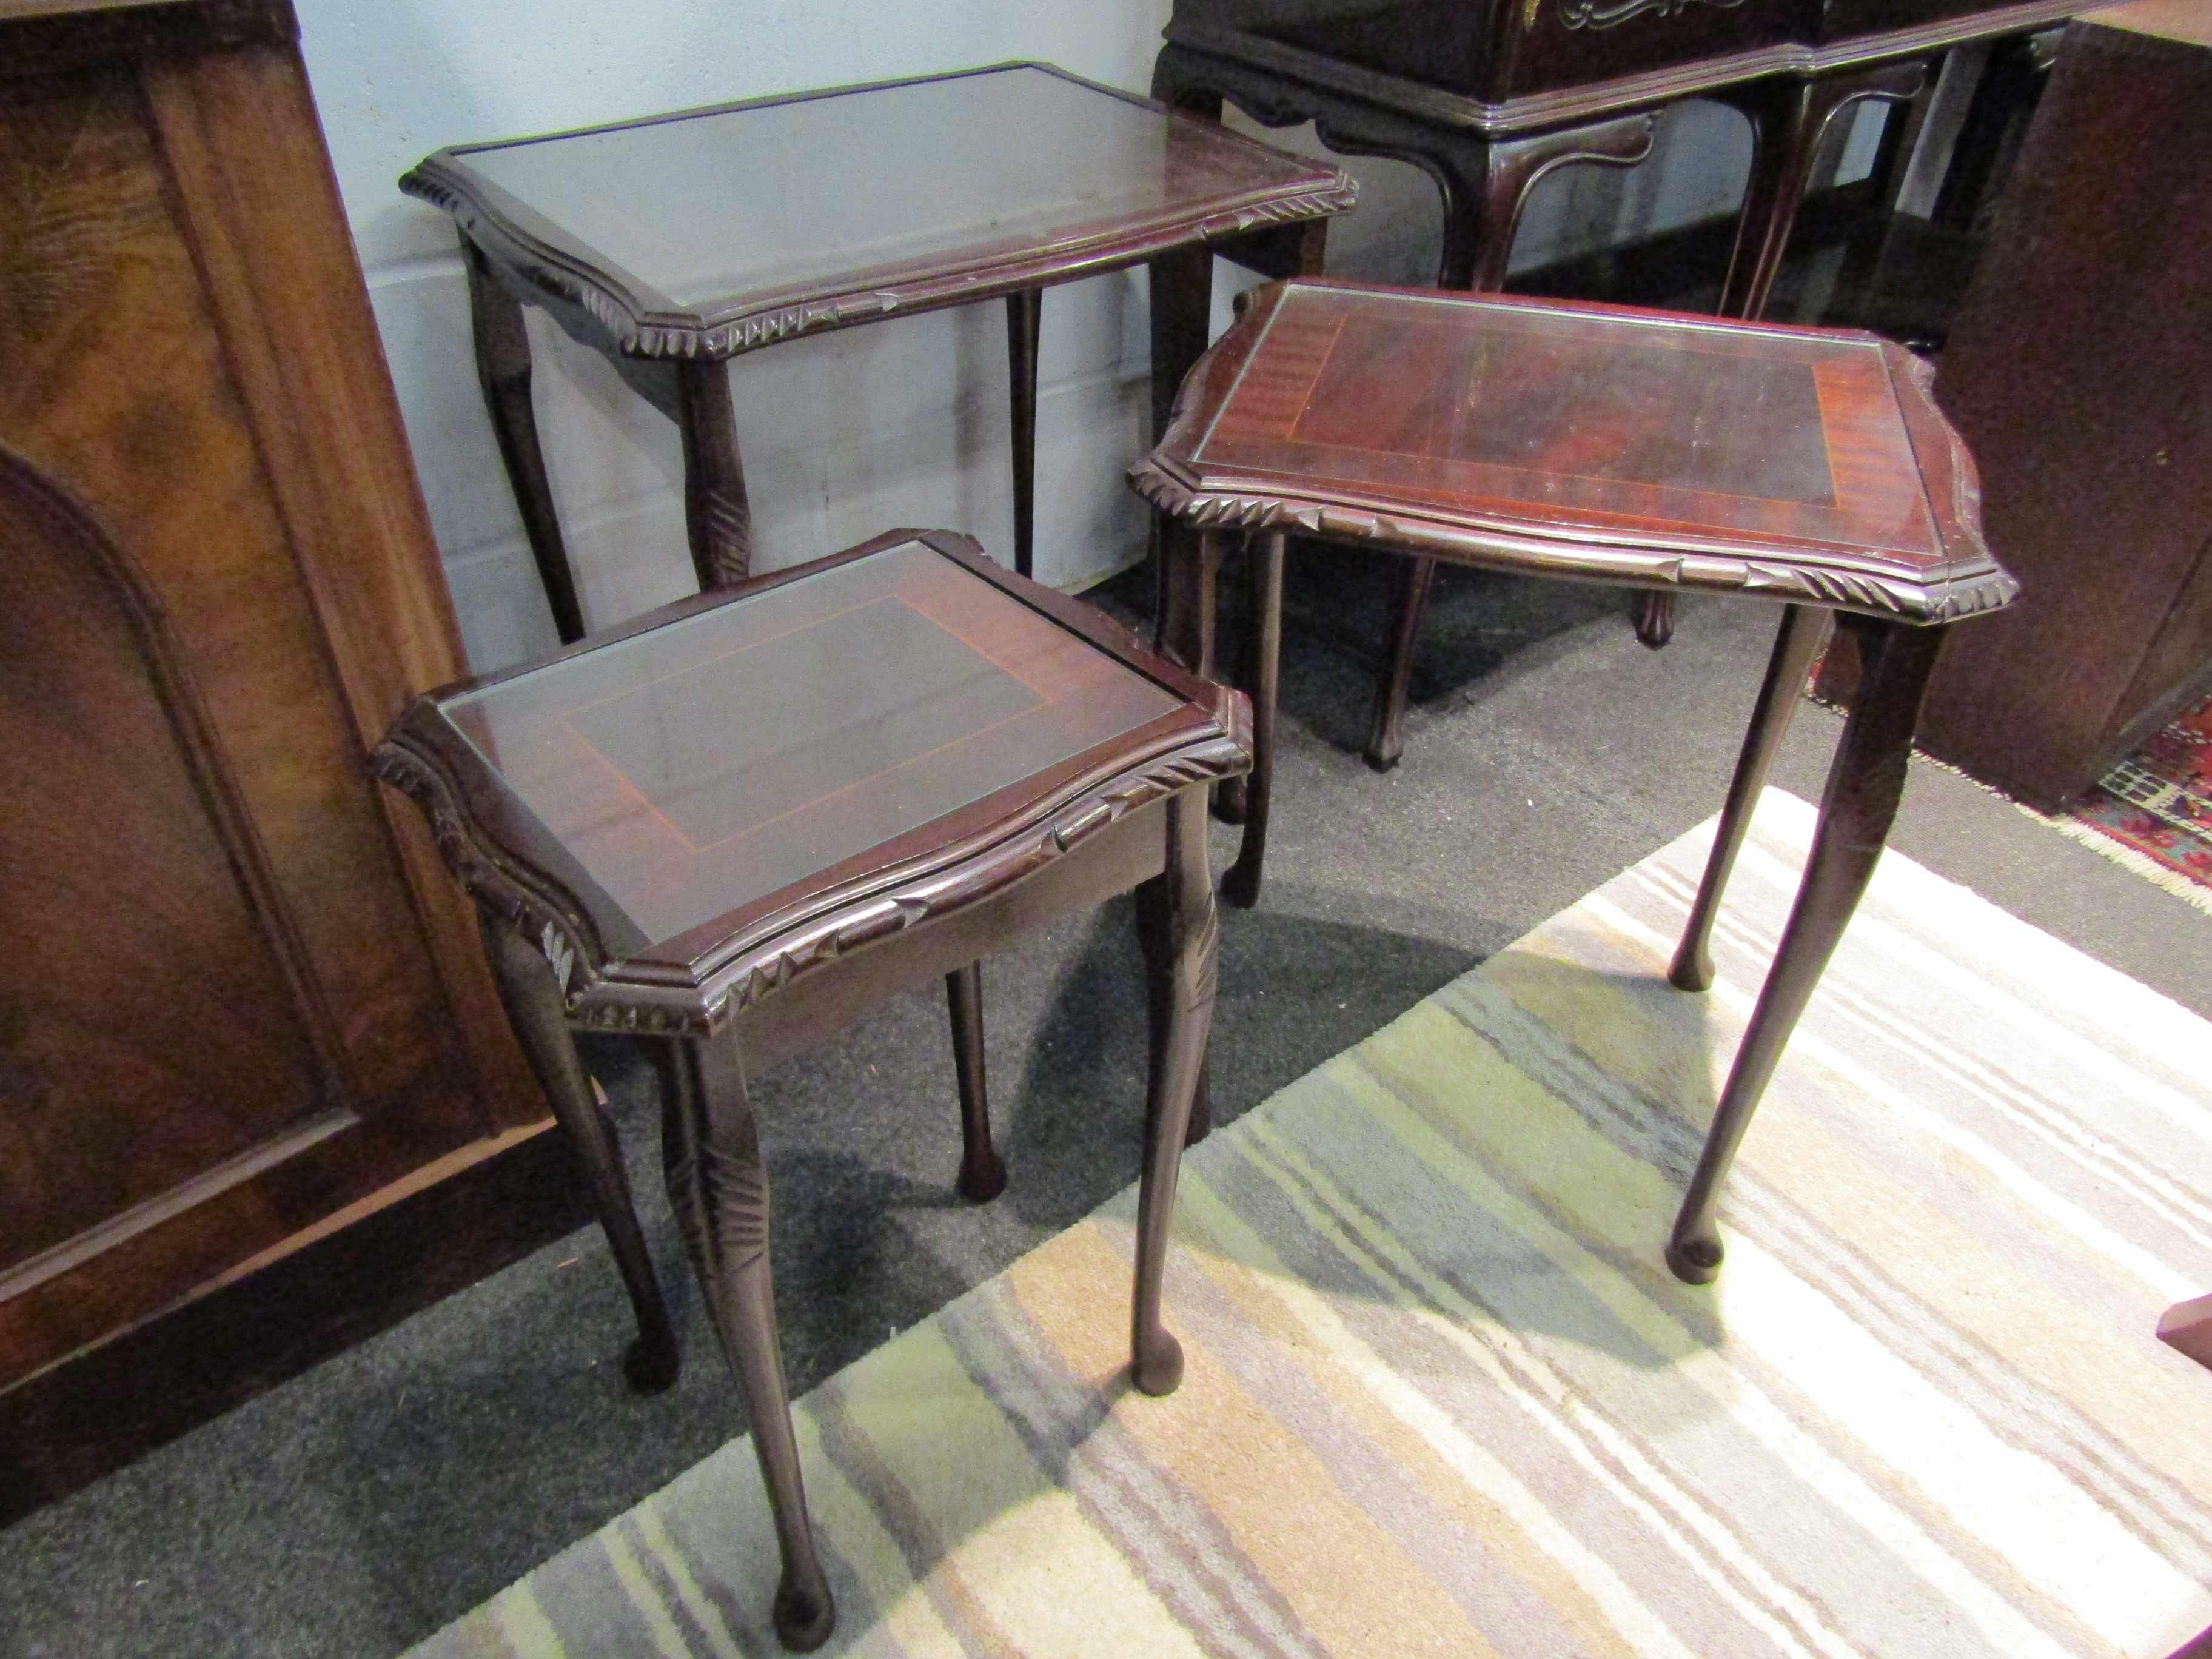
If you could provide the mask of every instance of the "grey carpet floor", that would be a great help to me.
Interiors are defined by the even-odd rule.
[[[592,1231],[576,1234],[0,1534],[0,1653],[10,1655],[392,1655],[653,1491],[743,1427],[658,1189],[643,1069],[611,1045],[590,1053],[621,1112],[649,1234],[688,1345],[684,1377],[659,1397],[629,1395],[618,1368],[629,1319],[606,1250]],[[1378,778],[1357,757],[1384,593],[1379,567],[1298,553],[1291,569],[1276,830],[1262,905],[1226,918],[1212,1075],[1216,1113],[1230,1120],[1717,809],[1775,621],[1766,605],[1691,600],[1672,647],[1652,654],[1632,641],[1625,595],[1446,573],[1425,645],[1405,764]],[[838,1045],[762,1076],[755,1091],[776,1190],[774,1256],[790,1383],[798,1394],[1078,1218],[1136,1175],[1144,1004],[1127,901],[1059,927],[985,966],[991,1092],[1012,1184],[998,1202],[970,1207],[951,1194],[958,1139],[943,1006],[920,996],[886,1007]],[[1944,769],[1917,764],[1893,843],[1923,863],[2203,1013],[2212,1009],[2212,926],[2186,906]],[[1775,781],[1816,800],[1838,720],[1809,704],[1800,712]],[[1236,832],[1221,828],[1214,854],[1225,865]]]

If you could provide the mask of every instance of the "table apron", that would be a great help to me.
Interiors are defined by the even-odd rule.
[[[744,1011],[734,1028],[749,1075],[832,1038],[895,994],[936,985],[945,975],[1066,914],[1090,909],[1162,872],[1166,862],[1166,800],[1162,799],[1131,813],[1009,889],[940,920],[923,923],[804,976],[788,989]]]

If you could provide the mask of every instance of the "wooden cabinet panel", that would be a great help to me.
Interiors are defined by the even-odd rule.
[[[2212,684],[2212,45],[2204,8],[2131,4],[2099,12],[2069,27],[1941,363],[1937,392],[1980,462],[1990,543],[2023,582],[2023,598],[2004,615],[1960,632],[1933,680],[1921,732],[1930,751],[2042,807],[2076,795]]]
[[[0,1098],[0,1282],[19,1287],[127,1227],[144,1225],[174,1194],[202,1192],[294,1139],[341,1127],[327,1018],[313,998],[300,952],[188,675],[142,578],[50,482],[0,451],[0,556],[9,600],[0,610],[0,752],[12,757],[15,798],[0,820],[0,867],[34,876],[0,885],[0,1011],[8,1081]],[[220,1000],[147,995],[145,989],[200,981],[227,987]]]
[[[71,1419],[102,1451],[58,1444],[54,1391],[127,1402],[118,1334],[203,1316],[210,1296],[349,1221],[514,1138],[544,1113],[497,1009],[467,915],[411,817],[398,817],[368,771],[364,752],[411,693],[461,672],[457,635],[285,6],[260,0],[68,10],[0,4],[0,746],[12,773],[0,810],[0,912],[13,947],[0,984],[0,1466],[49,1493],[95,1469],[112,1452],[175,1430],[207,1407],[318,1352],[318,1330],[352,1335],[494,1264],[525,1240],[472,1218],[458,1260],[416,1285],[342,1268],[326,1278],[359,1304],[296,1303],[290,1328],[214,1317],[191,1387],[147,1378],[131,1427]]]

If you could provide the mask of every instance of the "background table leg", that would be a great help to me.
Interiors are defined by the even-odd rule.
[[[596,1214],[605,1234],[638,1321],[639,1334],[625,1353],[624,1371],[632,1386],[641,1392],[655,1392],[673,1383],[680,1367],[680,1351],[641,1232],[616,1136],[580,1060],[565,1017],[561,982],[544,953],[507,920],[479,913],[485,951],[517,1039],[582,1166]]]
[[[1249,677],[1239,677],[1253,703],[1255,762],[1245,788],[1244,831],[1237,861],[1224,877],[1221,891],[1227,902],[1245,908],[1255,904],[1260,893],[1271,803],[1279,672],[1285,537],[1280,531],[1250,537],[1247,555],[1252,577],[1246,635],[1255,642]]]
[[[1802,696],[1811,665],[1832,629],[1832,613],[1804,605],[1786,606],[1717,829],[1714,844],[1668,975],[1678,988],[1696,992],[1710,988],[1713,976],[1709,940],[1724,889],[1773,759]]]
[[[810,1651],[826,1641],[835,1625],[835,1607],[812,1540],[777,1334],[769,1255],[769,1190],[735,1042],[727,1035],[653,1044],[663,1070],[663,1158],[668,1189],[719,1337],[744,1397],[752,1439],[769,1497],[783,1563],[772,1614],[780,1638],[792,1650]]]
[[[1152,1005],[1164,1017],[1163,1040],[1155,1045],[1149,1070],[1144,1160],[1140,1184],[1133,1314],[1133,1376],[1139,1390],[1155,1396],[1172,1392],[1182,1378],[1183,1358],[1179,1346],[1160,1321],[1162,1285],[1180,1160],[1200,1076],[1215,994],[1218,926],[1206,851],[1207,805],[1204,788],[1189,788],[1165,802],[1166,869],[1139,889],[1139,905],[1150,921],[1146,955]]]
[[[702,591],[744,581],[750,573],[750,506],[744,479],[726,362],[707,359],[685,359],[677,365],[678,419],[684,460],[686,522],[691,555]]]
[[[1775,77],[1717,90],[1711,95],[1744,112],[1753,129],[1753,155],[1735,242],[1717,313],[1721,316],[1755,319],[1763,314],[1826,128],[1835,115],[1860,100],[1906,101],[1917,95],[1926,81],[1927,63],[1911,59],[1808,78]]]
[[[1033,288],[1006,295],[1012,431],[1012,474],[1016,570],[1025,578],[1034,574],[1034,519],[1037,380],[1042,291]]]
[[[560,640],[569,644],[581,638],[585,630],[574,576],[557,519],[534,415],[532,395],[532,359],[521,303],[499,283],[482,252],[465,236],[462,245],[469,280],[474,350],[480,385],[496,441]]]
[[[1844,617],[1858,634],[1863,666],[1860,684],[1832,768],[1807,868],[1770,971],[1733,1066],[1667,1249],[1668,1264],[1685,1281],[1705,1284],[1717,1276],[1724,1254],[1716,1220],[1719,1190],[1764,1089],[1839,938],[1873,874],[1901,794],[1922,698],[1946,629]]]
[[[1164,437],[1170,419],[1175,395],[1207,344],[1210,328],[1212,250],[1202,245],[1171,250],[1148,261],[1152,365],[1152,441],[1156,446]],[[1188,541],[1191,533],[1166,515],[1154,515],[1155,625],[1164,617],[1167,570],[1177,544]]]
[[[963,1156],[957,1186],[961,1195],[975,1202],[986,1202],[999,1196],[1006,1186],[1006,1168],[993,1143],[986,1089],[980,963],[971,963],[946,975],[946,987],[963,1127]]]
[[[1632,167],[1650,155],[1654,118],[1647,112],[1522,137],[1492,142],[1463,134],[1439,140],[1437,155],[1424,161],[1443,192],[1445,222],[1437,285],[1442,289],[1495,293],[1504,287],[1518,221],[1535,181],[1560,167],[1580,162]],[[1412,659],[1433,580],[1433,561],[1409,557],[1410,568],[1401,574],[1395,589],[1386,664],[1377,678],[1376,710],[1365,752],[1368,764],[1381,771],[1395,767],[1401,755]]]

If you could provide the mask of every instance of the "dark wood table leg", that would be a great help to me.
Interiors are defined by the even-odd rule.
[[[1742,111],[1753,127],[1753,155],[1739,228],[1717,315],[1756,319],[1764,313],[1828,123],[1843,110],[1862,100],[1907,101],[1919,94],[1928,79],[1925,62],[1911,60],[1805,80],[1782,78],[1751,82],[1711,94]],[[1637,638],[1650,648],[1661,649],[1673,638],[1676,599],[1671,592],[1649,592],[1640,599],[1635,623]]]
[[[1720,1188],[1764,1089],[1876,866],[1901,794],[1922,700],[1945,632],[1942,626],[1917,628],[1849,615],[1840,620],[1858,635],[1862,676],[1832,768],[1807,868],[1772,963],[1724,1088],[1666,1251],[1668,1265],[1680,1279],[1707,1284],[1717,1275],[1724,1253],[1716,1218]]]
[[[1414,649],[1435,574],[1434,560],[1409,555],[1398,557],[1395,571],[1387,656],[1378,682],[1364,757],[1370,768],[1386,772],[1399,763],[1404,747],[1406,718]]]
[[[1723,891],[1773,759],[1802,695],[1809,669],[1832,629],[1832,614],[1823,609],[1794,604],[1785,608],[1716,832],[1716,839],[1668,975],[1672,983],[1685,991],[1704,992],[1713,981],[1709,941]]]
[[[715,1037],[653,1043],[664,1073],[663,1158],[668,1190],[717,1333],[740,1388],[777,1534],[783,1568],[773,1606],[774,1626],[786,1648],[804,1652],[819,1647],[831,1633],[836,1616],[831,1595],[816,1555],[780,1352],[770,1274],[769,1187],[735,1040],[726,1033]]]
[[[643,1237],[615,1134],[581,1063],[566,1020],[561,981],[542,951],[505,919],[480,914],[481,933],[494,977],[520,1047],[582,1166],[596,1213],[610,1244],[639,1325],[639,1334],[624,1356],[624,1372],[632,1387],[641,1392],[655,1392],[673,1383],[680,1367],[680,1351]]]
[[[521,303],[499,283],[482,252],[465,236],[461,243],[468,274],[475,357],[480,385],[503,463],[559,637],[564,644],[580,641],[585,631],[574,579],[555,509],[532,401],[532,355]]]
[[[1242,568],[1247,584],[1247,602],[1237,643],[1237,661],[1230,684],[1249,693],[1259,673],[1259,654],[1261,646],[1261,623],[1256,609],[1265,576],[1261,537],[1247,535],[1237,538],[1243,550]],[[1223,780],[1214,786],[1212,806],[1215,818],[1224,824],[1243,825],[1248,821],[1249,775]]]
[[[1753,153],[1739,228],[1718,312],[1721,316],[1756,319],[1763,314],[1826,128],[1835,115],[1862,100],[1905,101],[1917,95],[1926,81],[1927,64],[1909,59],[1806,78],[1777,77],[1719,90],[1711,95],[1742,111],[1752,126]]]
[[[1152,362],[1152,440],[1156,445],[1165,434],[1177,390],[1207,343],[1210,329],[1212,250],[1204,245],[1173,249],[1148,261]],[[1168,572],[1176,543],[1188,541],[1188,532],[1162,514],[1153,519],[1156,629],[1166,609]]]
[[[1218,574],[1227,538],[1237,532],[1209,530],[1163,542],[1163,593],[1156,630],[1155,647],[1172,660],[1205,678],[1213,678]],[[1144,894],[1139,890],[1139,937],[1152,970],[1149,1027],[1152,1068],[1161,1065],[1171,1020],[1158,990],[1165,981],[1157,953],[1168,935],[1148,919]],[[1195,1145],[1211,1130],[1210,1094],[1207,1073],[1202,1063],[1188,1122],[1187,1144]]]
[[[750,571],[750,507],[744,484],[726,362],[707,359],[685,359],[676,365],[678,419],[684,462],[686,524],[691,555],[701,590],[744,581]]]
[[[993,1144],[986,1089],[980,963],[972,963],[947,975],[946,987],[963,1130],[963,1157],[956,1188],[963,1196],[975,1202],[988,1202],[1003,1192],[1006,1179],[1004,1164]]]
[[[1164,561],[1163,605],[1155,625],[1155,648],[1180,665],[1205,678],[1212,678],[1217,634],[1218,575],[1228,539],[1237,532],[1206,529],[1180,539],[1167,550]]]
[[[1012,492],[1016,569],[1021,576],[1033,576],[1036,398],[1042,290],[1032,288],[1006,295],[1012,431]]]
[[[2038,101],[2053,66],[2063,27],[1996,41],[1953,144],[1952,156],[1929,216],[1933,222],[1965,233],[1971,229],[2011,132]]]
[[[1445,220],[1438,287],[1492,293],[1504,287],[1517,222],[1536,181],[1556,168],[1578,162],[1632,167],[1650,154],[1654,117],[1648,111],[1525,137],[1490,142],[1464,136],[1442,141],[1426,165],[1443,191]],[[1387,659],[1380,672],[1365,759],[1376,770],[1389,770],[1401,757],[1412,659],[1433,579],[1432,561],[1411,557],[1395,583]]]
[[[1237,860],[1223,878],[1221,891],[1226,902],[1243,908],[1256,905],[1261,889],[1270,811],[1274,757],[1286,537],[1279,531],[1249,537],[1247,558],[1250,580],[1247,636],[1255,642],[1249,672],[1239,686],[1251,696],[1254,713],[1254,765],[1247,781],[1243,833]]]
[[[1148,968],[1150,1000],[1162,1026],[1149,1063],[1144,1158],[1140,1182],[1133,1312],[1133,1377],[1139,1390],[1155,1396],[1173,1392],[1182,1379],[1184,1359],[1179,1345],[1162,1323],[1159,1306],[1181,1152],[1187,1141],[1202,1071],[1216,988],[1218,927],[1207,856],[1206,790],[1192,787],[1165,802],[1166,868],[1138,890],[1139,923]]]
[[[1675,599],[1673,592],[1648,590],[1639,595],[1634,626],[1638,640],[1651,650],[1662,649],[1672,641],[1675,624]]]

